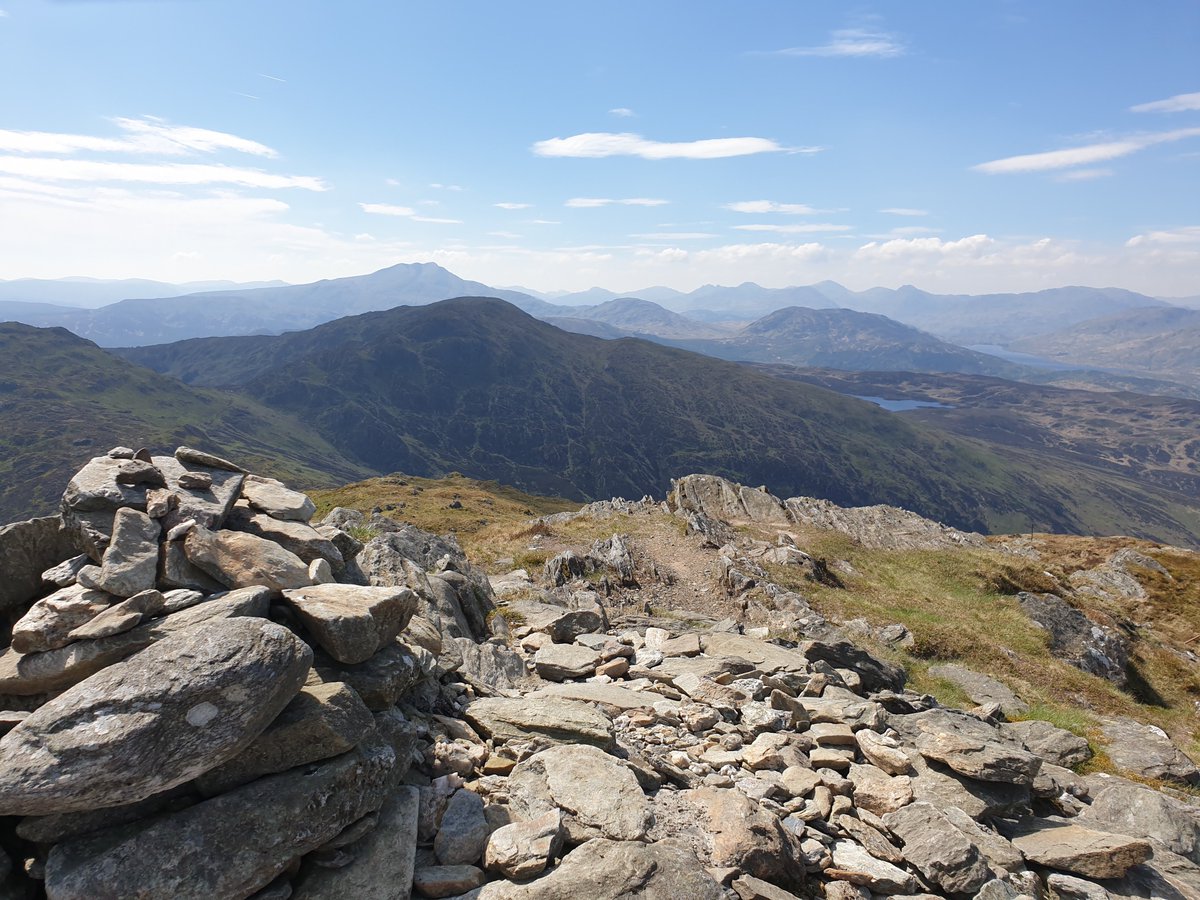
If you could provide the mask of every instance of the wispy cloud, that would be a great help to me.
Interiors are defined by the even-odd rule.
[[[810,153],[820,151],[817,147],[787,148],[770,139],[758,137],[741,137],[706,139],[687,142],[662,142],[647,139],[632,133],[612,133],[601,132],[579,134],[565,138],[553,138],[535,143],[532,148],[534,154],[545,157],[596,158],[619,156],[634,156],[649,160],[677,159],[713,159],[779,152],[793,152]]]
[[[0,151],[20,153],[71,154],[79,152],[93,152],[147,154],[175,156],[228,150],[275,159],[278,152],[259,142],[222,132],[187,126],[176,126],[155,117],[145,117],[140,119],[118,118],[113,121],[125,135],[114,137],[46,132],[0,130]]]
[[[634,238],[657,241],[662,240],[670,241],[677,240],[697,240],[717,237],[715,234],[702,232],[654,232],[652,233],[640,233],[629,235]]]
[[[657,198],[638,198],[621,199],[607,198],[572,198],[566,201],[564,205],[570,208],[597,208],[612,205],[619,205],[645,207],[654,207],[666,205],[671,201]]]
[[[429,187],[433,189],[445,190],[453,192],[461,192],[465,190],[463,186],[456,184],[431,183]]]
[[[608,110],[610,114],[618,117],[627,118],[636,116],[635,112],[631,109],[623,107],[619,107]]]
[[[725,204],[724,208],[741,213],[755,214],[778,213],[796,215],[810,215],[819,213],[823,211],[804,204],[783,203],[767,200],[756,200],[752,201],[741,201]]]
[[[1169,113],[1200,110],[1200,92],[1179,94],[1165,99],[1132,106],[1129,111],[1140,113],[1149,112],[1164,112]]]
[[[892,215],[911,217],[919,217],[929,215],[929,211],[924,209],[897,207],[881,208],[879,212]]]
[[[360,208],[365,212],[371,214],[407,218],[416,222],[436,224],[461,224],[461,220],[446,218],[439,218],[423,216],[419,214],[411,207],[382,203],[359,203]]]
[[[491,236],[513,240],[520,239],[523,235],[507,231],[491,231],[486,233]]]
[[[902,226],[891,229],[889,233],[889,237],[900,237],[940,233],[942,229],[926,226]]]
[[[1055,180],[1062,182],[1073,182],[1094,180],[1114,176],[1114,170],[1107,168],[1087,168],[1085,169],[1075,169],[1064,172],[1056,176]]]
[[[1170,230],[1153,231],[1137,235],[1125,242],[1127,247],[1135,247],[1147,244],[1183,244],[1200,243],[1200,225],[1196,226],[1187,226]]]
[[[10,15],[9,14],[8,12],[2,9],[0,9],[0,18],[6,18]]]
[[[507,210],[521,210],[530,208],[533,205],[529,203],[511,202],[500,202],[493,204],[495,207]]]
[[[528,224],[541,225],[558,225],[562,224],[561,221],[556,220],[538,219],[529,220]]]
[[[884,32],[864,29],[848,28],[833,31],[825,44],[815,46],[786,48],[773,51],[767,51],[768,55],[807,57],[841,57],[864,58],[871,57],[888,58],[903,55],[906,51],[905,45],[894,35]]]
[[[143,164],[41,157],[0,156],[0,172],[30,178],[55,181],[118,182],[166,185],[195,185],[222,184],[275,189],[297,188],[314,191],[324,191],[328,188],[320,178],[305,176],[277,175],[260,170],[211,164]]]
[[[750,224],[734,226],[735,230],[758,232],[768,232],[786,234],[823,233],[828,232],[841,232],[853,230],[853,226],[849,225],[826,223],[796,224]]]
[[[258,73],[258,76],[265,79],[280,83],[287,83],[284,78],[269,74],[265,73]]]
[[[1105,162],[1127,156],[1154,145],[1183,139],[1200,135],[1200,128],[1187,128],[1166,132],[1137,135],[1118,140],[1053,151],[1009,157],[975,165],[972,169],[987,174],[1006,174],[1048,171]]]

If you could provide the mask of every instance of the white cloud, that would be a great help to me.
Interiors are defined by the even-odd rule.
[[[445,190],[455,192],[461,192],[465,190],[461,185],[455,184],[431,183],[428,187],[435,189]]]
[[[742,201],[725,204],[724,208],[737,212],[754,214],[779,213],[797,215],[812,215],[823,211],[804,204],[780,203],[768,200],[756,200],[754,201]]]
[[[881,208],[879,212],[893,215],[911,217],[919,217],[929,215],[929,211],[922,209],[898,207]]]
[[[140,119],[118,118],[114,122],[125,134],[121,138],[61,133],[0,130],[0,151],[17,153],[72,154],[82,151],[164,155],[175,156],[196,152],[209,153],[228,150],[271,158],[278,157],[277,151],[259,142],[222,132],[187,126],[175,126],[153,116]]]
[[[1179,140],[1200,135],[1200,128],[1187,128],[1166,132],[1138,135],[1118,140],[1055,151],[1009,157],[975,165],[972,169],[987,174],[1005,174],[1047,171],[1104,162],[1123,157],[1157,144]]]
[[[832,32],[827,43],[817,46],[787,48],[775,51],[769,51],[770,55],[826,57],[852,57],[857,58],[876,57],[887,58],[903,55],[906,51],[904,44],[895,36],[887,33],[862,29],[842,29]]]
[[[917,256],[966,257],[976,258],[997,244],[994,239],[984,234],[979,234],[952,241],[944,241],[937,237],[895,239],[882,242],[873,241],[863,245],[856,251],[856,256],[863,258],[888,259],[902,259]]]
[[[1076,169],[1068,171],[1056,176],[1055,180],[1063,182],[1084,181],[1094,180],[1114,176],[1114,170],[1107,168],[1086,168],[1084,169]]]
[[[626,118],[636,116],[635,112],[631,109],[623,107],[619,107],[608,110],[610,114],[619,117]]]
[[[401,217],[411,217],[417,214],[413,208],[389,204],[375,203],[360,203],[359,206],[365,213]]]
[[[1136,105],[1129,109],[1133,112],[1162,112],[1171,113],[1185,111],[1200,111],[1200,91],[1195,93],[1179,94],[1165,99]]]
[[[557,220],[535,219],[533,220],[529,220],[528,224],[543,225],[559,225],[562,223]]]
[[[757,137],[741,137],[709,139],[686,142],[664,142],[649,140],[632,133],[601,133],[581,133],[567,138],[554,138],[537,142],[531,148],[536,155],[547,157],[598,158],[617,156],[634,156],[649,160],[658,160],[679,158],[692,159],[716,159],[790,150],[773,140]],[[821,148],[796,148],[791,152],[816,152]]]
[[[249,187],[275,189],[297,188],[313,191],[324,191],[328,188],[319,177],[278,175],[258,170],[214,164],[192,164],[166,163],[144,164],[38,157],[0,156],[0,172],[22,177],[55,181],[116,182],[179,185],[229,184]]]
[[[520,210],[530,208],[533,204],[514,202],[500,202],[493,204],[495,207],[507,210]]]
[[[623,199],[603,198],[569,198],[563,205],[570,208],[597,208],[612,205],[620,205],[644,207],[656,207],[670,204],[668,200],[656,198],[627,198]]]
[[[487,235],[513,240],[522,238],[522,235],[507,231],[490,231]]]
[[[1171,230],[1154,231],[1134,236],[1126,242],[1126,247],[1135,247],[1148,244],[1185,244],[1200,243],[1200,226],[1187,226]]]
[[[412,221],[433,224],[462,224],[461,220],[449,218],[442,218],[430,217],[418,215],[411,216]]]
[[[850,231],[854,227],[849,225],[822,223],[812,223],[810,224],[750,224],[733,226],[737,230],[756,232],[769,232],[787,234],[820,233]]]
[[[942,229],[925,226],[904,226],[891,229],[888,236],[900,237],[924,234],[931,234],[940,233]]]
[[[717,236],[715,234],[702,232],[655,232],[651,233],[641,233],[629,235],[632,237],[640,239],[660,241],[683,240],[695,240],[713,238]]]

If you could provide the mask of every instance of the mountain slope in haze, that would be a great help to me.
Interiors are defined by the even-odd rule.
[[[597,321],[610,325],[631,335],[679,339],[721,338],[729,335],[729,329],[693,320],[672,311],[655,302],[636,298],[623,297],[610,300],[593,307],[582,307],[572,313],[575,317]]]
[[[716,340],[676,340],[672,345],[724,359],[870,371],[962,372],[1017,377],[1024,372],[1023,368],[1000,359],[957,346],[883,316],[842,309],[816,309],[789,307],[772,313],[748,325],[734,335]]]
[[[102,346],[135,346],[175,341],[193,337],[276,333],[307,328],[339,317],[406,304],[423,304],[466,294],[496,292],[479,283],[463,280],[436,264],[400,264],[367,275],[328,280],[308,284],[190,294],[184,296],[125,300],[94,310],[74,310],[65,315],[56,313],[50,320],[22,317],[27,324],[61,326]],[[520,293],[499,292],[504,298],[535,312],[541,310],[556,311],[558,307]]]
[[[1125,372],[1139,373],[1200,386],[1200,310],[1166,307],[1129,310],[1115,315],[1085,321],[1065,330],[1026,339],[1014,344],[1013,349],[1072,364],[1099,366]]]
[[[241,290],[285,285],[282,281],[259,282],[205,281],[175,284],[143,279],[117,279],[66,278],[62,279],[26,279],[0,280],[0,301],[17,301],[29,303],[44,303],[62,307],[95,308],[128,299],[169,297],[206,291]]]
[[[304,421],[346,455],[373,469],[425,475],[455,470],[532,490],[574,497],[662,495],[672,478],[693,471],[717,472],[747,483],[769,483],[783,494],[820,496],[848,505],[891,503],[967,528],[1007,531],[1030,530],[1087,531],[1105,509],[1104,527],[1134,534],[1160,534],[1191,542],[1200,532],[1200,513],[1175,499],[1159,496],[1135,481],[1059,467],[1048,474],[1035,464],[1015,464],[984,444],[925,429],[865,402],[753,372],[746,367],[638,340],[605,341],[560,331],[496,299],[464,298],[423,307],[401,308],[338,320],[308,331],[270,337],[213,338],[119,351],[124,357],[193,383],[235,390]]]
[[[134,440],[155,451],[171,451],[180,444],[232,454],[245,464],[309,485],[327,485],[373,473],[369,468],[352,462],[296,420],[247,399],[211,390],[193,388],[118,358],[62,329],[40,329],[15,323],[0,323],[0,523],[56,511],[63,486],[87,459]]]

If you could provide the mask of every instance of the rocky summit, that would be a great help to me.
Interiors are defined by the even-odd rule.
[[[782,539],[772,546],[746,537],[747,524],[784,529],[798,524],[835,531],[861,546],[926,552],[981,548],[985,540],[886,506],[847,510],[695,475],[676,482],[670,501],[604,502],[530,523],[531,535],[570,520],[610,535],[548,558],[540,569],[488,577],[453,540],[380,516],[337,507],[317,523],[310,498],[220,457],[181,447],[171,457],[120,447],[90,461],[66,486],[60,515],[0,528],[0,609],[5,613],[0,687],[0,898],[355,898],[743,900],[914,898],[1200,898],[1200,809],[1189,791],[1200,771],[1162,730],[1123,718],[1105,724],[1111,758],[1141,780],[1075,771],[1093,754],[1087,740],[1043,720],[1018,720],[1029,707],[1008,685],[957,664],[936,671],[980,706],[955,710],[908,686],[908,672],[876,648],[912,638],[899,624],[870,635],[827,619],[770,578],[777,567],[800,567],[815,583],[838,584],[848,573]],[[678,564],[705,564],[727,598],[747,597],[728,619],[627,604],[641,582],[665,576],[614,523],[647,512],[674,517]],[[1019,602],[1065,661],[1119,688],[1126,646],[1050,596],[1026,594]],[[1126,555],[1087,584],[1132,590]]]

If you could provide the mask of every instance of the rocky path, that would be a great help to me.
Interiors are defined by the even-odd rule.
[[[554,557],[543,573],[490,580],[449,540],[377,516],[366,546],[351,536],[363,516],[341,509],[314,526],[308,498],[214,456],[182,448],[169,458],[118,447],[77,474],[65,491],[63,516],[0,529],[0,606],[8,620],[0,666],[0,897],[68,898],[595,898],[786,900],[793,897],[1187,898],[1200,896],[1200,815],[1186,800],[1124,779],[1073,772],[1090,753],[1086,741],[1044,722],[1007,722],[1004,695],[964,713],[906,689],[904,671],[864,650],[786,591],[774,592],[771,610],[809,638],[789,645],[731,620],[621,617],[598,586],[637,580],[640,562],[621,534]],[[743,488],[701,482],[677,510],[691,537],[680,539],[673,576],[706,559],[719,583],[757,578],[755,553],[806,563],[795,547],[728,544],[729,501],[745,516],[818,515],[869,536],[879,522],[828,509],[783,511]],[[906,520],[905,540],[960,542],[974,539]],[[1187,781],[1195,767],[1179,753],[1177,780]]]

